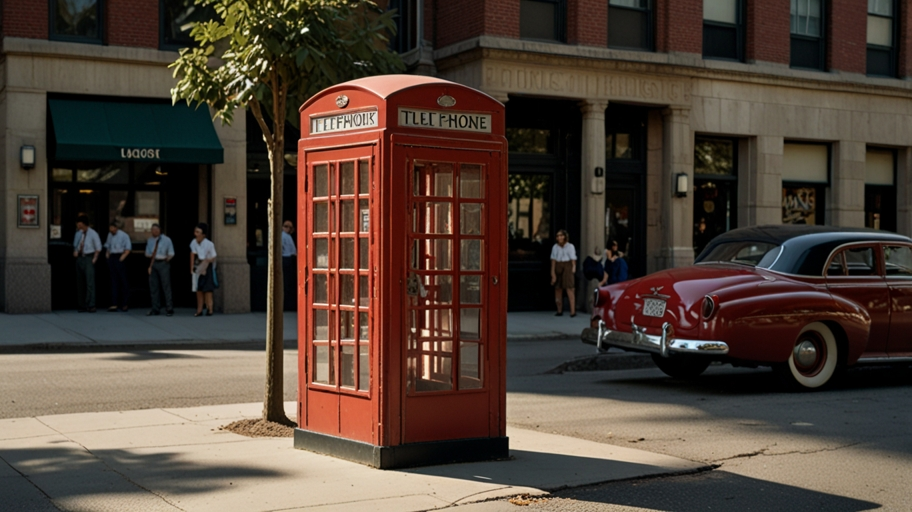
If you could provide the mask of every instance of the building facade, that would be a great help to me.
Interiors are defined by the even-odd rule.
[[[634,277],[664,268],[689,264],[711,237],[735,227],[789,222],[874,227],[912,235],[912,38],[912,5],[895,0],[388,0],[381,5],[400,10],[399,33],[391,43],[414,73],[433,74],[482,90],[506,104],[510,160],[510,206],[506,214],[510,239],[510,309],[549,309],[549,255],[556,231],[567,228],[581,258],[617,240]],[[77,214],[87,214],[103,237],[110,221],[120,222],[142,252],[151,222],[160,222],[179,250],[174,265],[186,260],[193,225],[202,220],[211,224],[223,283],[216,298],[225,313],[265,308],[268,165],[258,128],[241,114],[230,127],[211,122],[206,112],[170,104],[171,69],[179,48],[190,44],[186,29],[209,14],[188,0],[14,0],[2,2],[0,65],[0,162],[0,311],[29,312],[71,308],[76,303],[71,243]],[[145,258],[129,258],[134,306],[141,307],[146,299]],[[293,137],[287,137],[286,217],[293,218],[296,153]],[[179,304],[192,304],[188,277],[176,266],[173,284]],[[106,273],[99,263],[99,306],[105,306]],[[583,303],[590,295],[581,277],[577,291]]]
[[[410,30],[421,30],[421,48],[411,48],[415,68],[429,69],[425,55],[432,55],[431,73],[483,90],[506,104],[510,160],[511,310],[549,307],[548,255],[556,230],[566,227],[582,258],[616,239],[627,256],[632,276],[690,263],[712,237],[735,227],[761,224],[806,223],[879,228],[911,235],[910,184],[912,177],[912,5],[896,0],[476,0],[463,2],[427,0],[420,6],[401,2],[423,14]]]
[[[76,217],[85,214],[104,240],[112,221],[131,236],[135,253],[126,260],[132,307],[148,306],[148,261],[143,255],[152,223],[159,223],[175,244],[172,277],[176,306],[193,305],[188,264],[189,246],[197,222],[208,222],[217,251],[221,287],[216,296],[218,311],[237,312],[250,310],[250,281],[246,250],[246,210],[236,206],[246,204],[246,132],[244,115],[237,116],[232,126],[213,124],[208,111],[170,103],[170,89],[175,82],[168,65],[177,58],[176,49],[188,44],[185,25],[200,15],[191,2],[179,0],[17,0],[2,2],[2,49],[0,55],[0,161],[5,166],[0,176],[0,310],[11,313],[72,309],[76,303],[73,248]],[[102,257],[96,265],[98,308],[109,306],[109,277]]]

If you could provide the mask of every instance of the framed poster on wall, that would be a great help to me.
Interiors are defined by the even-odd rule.
[[[39,228],[39,212],[38,207],[39,195],[18,195],[18,217],[17,226],[20,228]]]

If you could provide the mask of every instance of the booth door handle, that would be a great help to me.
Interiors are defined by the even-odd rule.
[[[498,284],[499,280],[497,276],[493,276],[493,284],[496,285]]]

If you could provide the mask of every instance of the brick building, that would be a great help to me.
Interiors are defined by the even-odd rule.
[[[788,222],[878,227],[912,235],[911,185],[912,175],[912,65],[912,5],[898,0],[392,0],[381,3],[401,10],[400,32],[393,43],[414,72],[433,74],[483,90],[506,104],[510,145],[510,309],[548,309],[548,257],[556,230],[566,228],[582,256],[617,239],[634,275],[688,263],[712,236],[738,226]],[[188,23],[207,15],[188,0],[6,0],[0,13],[0,150],[5,169],[0,176],[0,311],[22,312],[74,307],[72,241],[76,214],[88,213],[101,234],[111,220],[123,223],[141,252],[150,223],[157,219],[176,243],[178,266],[186,255],[194,223],[210,222],[223,280],[217,299],[223,311],[245,311],[265,303],[267,164],[256,124],[238,115],[231,127],[211,123],[205,112],[170,106],[171,64],[187,41]],[[145,298],[144,257],[129,259],[137,308]],[[294,209],[294,140],[289,136],[286,208]],[[178,301],[192,302],[187,280],[176,270],[173,283]],[[99,265],[99,306],[106,287],[103,265]],[[236,199],[236,214],[230,215],[225,200]],[[188,133],[173,129],[177,125],[193,127]]]
[[[0,153],[4,168],[0,176],[0,312],[35,312],[76,307],[73,244],[76,215],[86,214],[104,241],[110,221],[117,222],[131,237],[135,254],[126,259],[133,307],[149,306],[147,259],[142,255],[152,223],[159,222],[175,244],[172,278],[176,306],[191,306],[195,303],[186,269],[195,223],[208,221],[217,248],[221,287],[217,294],[217,309],[226,312],[250,310],[250,267],[247,260],[246,210],[241,207],[233,218],[225,198],[246,204],[246,137],[244,116],[239,116],[231,127],[212,123],[208,111],[170,105],[170,89],[175,81],[167,66],[177,58],[176,49],[189,44],[185,24],[203,15],[184,0],[6,0],[0,13]],[[96,265],[98,308],[110,305],[107,267],[101,260]]]
[[[895,0],[468,0],[462,2],[402,0],[408,32],[422,33],[421,43],[410,48],[414,68],[483,90],[506,104],[511,176],[510,241],[511,309],[548,307],[551,300],[546,286],[548,253],[557,229],[568,229],[579,253],[588,255],[611,239],[619,241],[634,275],[690,263],[711,237],[734,227],[785,222],[877,227],[912,235],[911,185],[912,176],[912,60],[912,4]]]

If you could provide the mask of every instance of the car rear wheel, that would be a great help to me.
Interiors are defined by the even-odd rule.
[[[804,327],[798,336],[786,365],[783,365],[783,373],[787,371],[793,382],[802,387],[811,389],[821,387],[830,381],[836,371],[838,362],[838,349],[835,337],[829,327],[821,322],[814,322]]]
[[[704,372],[711,362],[707,357],[695,356],[684,354],[677,354],[670,357],[663,357],[658,354],[652,353],[652,358],[657,367],[668,376],[681,379],[689,379],[697,377]]]

